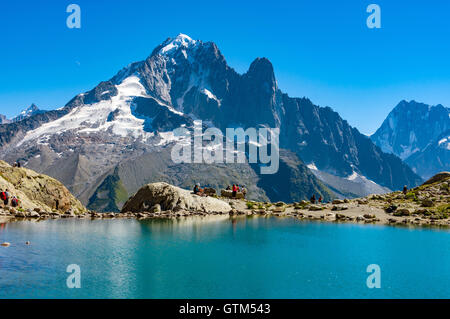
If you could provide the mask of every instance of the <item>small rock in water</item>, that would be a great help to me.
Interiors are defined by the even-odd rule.
[[[0,246],[7,247],[11,246],[10,245],[10,244],[11,243],[5,242],[0,245]]]
[[[30,241],[25,241],[27,242],[24,244],[29,245],[32,243]]]

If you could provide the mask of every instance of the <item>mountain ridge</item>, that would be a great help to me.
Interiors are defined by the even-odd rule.
[[[204,42],[181,35],[176,38],[162,42],[146,60],[129,64],[110,79],[102,82],[90,91],[78,95],[68,102],[63,108],[36,115],[15,125],[8,124],[0,126],[0,157],[13,161],[20,159],[28,165],[42,171],[57,174],[57,167],[67,167],[66,163],[76,154],[87,158],[82,169],[87,174],[78,173],[80,189],[73,192],[82,196],[84,203],[88,203],[105,179],[112,175],[117,166],[138,161],[152,153],[163,152],[176,141],[171,130],[183,125],[190,127],[194,119],[202,119],[206,126],[215,126],[223,130],[229,127],[280,127],[280,147],[293,153],[298,160],[298,168],[287,165],[301,174],[300,180],[310,181],[303,187],[293,180],[287,182],[297,186],[295,192],[285,199],[308,199],[312,190],[330,197],[328,188],[311,173],[305,164],[314,164],[319,170],[344,179],[356,173],[388,189],[400,189],[403,185],[414,186],[422,181],[399,159],[393,155],[385,154],[366,137],[350,125],[329,107],[319,107],[306,98],[292,98],[278,88],[272,63],[266,58],[256,58],[245,74],[239,74],[229,66],[217,46],[212,42]],[[244,168],[236,166],[224,168],[228,175],[238,180],[240,174],[246,176],[241,183],[257,183],[261,179],[247,163]],[[184,173],[177,186],[193,181],[196,171],[180,166],[175,169]],[[231,179],[218,179],[212,172],[200,178],[217,186],[221,183],[234,183]],[[129,193],[136,189],[134,182],[122,175],[124,186]],[[173,172],[174,166],[167,162],[158,164],[161,172]],[[142,178],[147,184],[156,178],[153,170],[149,169]],[[255,189],[248,194],[265,193],[264,189]],[[64,175],[75,176],[73,171]],[[165,175],[169,183],[172,177]],[[141,179],[135,175],[134,180]]]
[[[450,158],[449,154],[445,154],[448,150],[439,148],[437,144],[443,137],[439,137],[450,129],[450,109],[440,104],[434,106],[419,102],[402,100],[388,115],[380,127],[371,137],[371,138],[383,151],[394,154],[405,160],[407,164],[411,166],[413,170],[426,179],[441,171],[448,170],[448,164],[446,167],[446,159]],[[428,161],[432,167],[427,164]]]

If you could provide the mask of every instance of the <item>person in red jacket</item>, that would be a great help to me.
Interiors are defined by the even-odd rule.
[[[232,190],[232,197],[235,198],[236,198],[237,192],[237,186],[234,184],[233,183]]]
[[[19,206],[19,201],[17,197],[15,196],[14,195],[11,201],[11,206],[14,207],[14,208]]]

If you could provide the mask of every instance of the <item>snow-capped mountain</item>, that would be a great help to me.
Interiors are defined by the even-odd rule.
[[[33,103],[27,108],[22,111],[15,117],[11,119],[11,122],[18,122],[30,117],[34,116],[34,115],[43,113],[46,112],[41,110]]]
[[[400,157],[408,163],[414,170],[417,173],[426,179],[439,172],[445,169],[446,163],[438,164],[440,160],[437,153],[433,155],[432,150],[442,149],[438,146],[438,142],[443,139],[440,136],[450,129],[450,109],[441,105],[432,106],[414,101],[401,101],[389,114],[381,126],[370,138],[385,152],[394,154]],[[436,165],[431,166],[421,160],[426,157],[436,163]],[[419,154],[427,150],[425,154]]]
[[[425,147],[422,151],[415,153],[406,159],[406,163],[411,166],[413,170],[418,172],[425,178],[430,178],[439,172],[446,171],[450,171],[450,130],[447,130],[439,136],[432,142]]]
[[[5,124],[13,123],[21,121],[25,119],[33,116],[37,114],[45,113],[45,111],[39,110],[39,108],[34,104],[32,104],[32,105],[22,111],[18,115],[11,119],[9,119],[4,115],[0,114],[0,125]]]
[[[317,170],[344,179],[357,173],[354,183],[364,179],[380,187],[375,190],[398,189],[404,185],[414,186],[421,181],[397,156],[385,154],[366,137],[353,128],[330,108],[317,106],[307,99],[292,98],[280,91],[276,81],[272,64],[265,58],[256,59],[245,74],[239,74],[229,66],[215,44],[192,39],[181,34],[175,38],[169,38],[156,48],[146,60],[129,64],[109,80],[102,82],[92,90],[78,95],[62,108],[32,116],[20,122],[0,126],[0,157],[12,161],[20,159],[28,166],[62,180],[85,204],[102,209],[117,209],[120,203],[145,183],[160,180],[191,188],[193,182],[219,187],[232,183],[244,184],[259,198],[290,201],[308,198],[312,193],[321,194],[326,198],[331,198],[330,192],[302,162],[313,163]],[[261,176],[253,166],[247,164],[175,165],[170,159],[170,149],[175,138],[171,130],[183,126],[190,127],[195,119],[201,119],[207,125],[224,129],[228,127],[280,127],[280,145],[283,149],[279,173],[272,176]],[[368,190],[353,195],[365,195]]]
[[[6,116],[2,114],[0,114],[0,125],[5,124],[7,124],[11,122],[12,121],[8,120]]]

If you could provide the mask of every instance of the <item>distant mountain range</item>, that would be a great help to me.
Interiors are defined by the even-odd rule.
[[[291,98],[278,88],[272,64],[265,58],[257,58],[245,74],[240,74],[227,65],[225,58],[214,43],[194,40],[181,34],[175,38],[169,38],[156,48],[146,60],[130,64],[109,80],[102,82],[92,90],[78,95],[58,110],[36,114],[14,123],[0,125],[0,158],[11,162],[20,159],[29,167],[59,179],[89,207],[101,210],[119,210],[126,199],[143,185],[151,182],[162,181],[189,188],[196,182],[218,188],[234,183],[246,184],[251,198],[290,201],[310,198],[311,194],[321,195],[327,200],[336,196],[360,196],[419,185],[422,180],[396,155],[385,153],[367,137],[351,126],[329,107],[319,107],[306,98]],[[170,151],[175,140],[172,130],[181,126],[191,127],[195,119],[201,119],[208,126],[214,126],[224,130],[230,127],[280,127],[280,169],[276,175],[262,175],[254,164],[174,164],[170,158]]]
[[[15,123],[21,121],[25,119],[33,116],[37,114],[41,114],[45,112],[45,111],[40,110],[35,104],[30,104],[32,105],[22,111],[15,117],[11,119],[6,119],[8,118],[4,115],[0,114],[0,125],[4,124]]]
[[[450,148],[449,144],[450,128],[450,109],[441,105],[432,106],[414,101],[401,101],[390,113],[379,129],[370,137],[384,152],[395,154],[405,161],[414,171],[425,179],[429,178],[437,173],[450,170]]]

